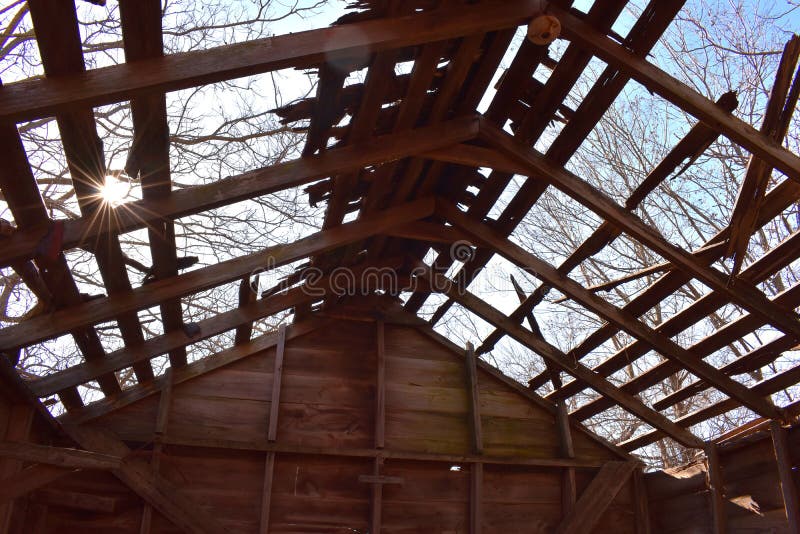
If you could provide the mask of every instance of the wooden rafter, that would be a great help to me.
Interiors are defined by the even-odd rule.
[[[559,273],[557,269],[508,240],[494,233],[484,225],[472,221],[455,207],[445,203],[437,204],[437,211],[448,220],[470,234],[483,244],[497,251],[507,259],[539,278],[545,283],[557,288],[590,310],[633,335],[668,357],[680,362],[685,368],[743,404],[766,417],[781,418],[780,412],[771,402],[755,394],[742,385],[732,380],[715,368],[694,356],[667,337],[590,292],[569,278]]]
[[[488,142],[529,165],[531,174],[545,179],[582,204],[591,209],[672,263],[678,268],[697,278],[738,305],[765,318],[770,324],[788,333],[800,335],[800,320],[796,312],[782,308],[769,301],[764,294],[752,285],[742,280],[730,285],[725,275],[696,261],[691,254],[668,242],[657,232],[619,206],[595,188],[561,167],[555,166],[534,150],[523,147],[507,134],[483,120],[481,124],[481,136]]]
[[[568,12],[553,6],[552,11],[559,19],[564,30],[565,37],[586,47],[601,59],[615,66],[641,83],[649,90],[657,93],[680,108],[692,114],[724,135],[769,163],[795,181],[800,181],[800,157],[773,142],[765,135],[746,123],[724,112],[714,105],[712,101],[701,95],[694,90],[602,34],[585,21]]]

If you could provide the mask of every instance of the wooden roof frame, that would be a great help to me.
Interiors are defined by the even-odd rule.
[[[547,400],[563,401],[588,386],[604,395],[571,414],[581,421],[617,404],[655,429],[621,445],[628,450],[666,435],[688,447],[705,448],[705,444],[685,427],[741,405],[766,418],[789,423],[797,411],[775,408],[768,395],[800,380],[796,368],[749,388],[732,379],[733,374],[770,362],[779,351],[792,349],[800,339],[799,292],[792,288],[771,300],[754,285],[798,257],[796,234],[732,279],[709,265],[724,254],[720,245],[731,237],[728,229],[691,254],[677,248],[630,212],[684,157],[685,151],[723,135],[788,177],[764,197],[756,218],[766,223],[800,195],[800,158],[763,133],[733,116],[730,100],[711,101],[643,59],[683,2],[653,4],[622,45],[610,37],[610,26],[626,2],[605,0],[592,9],[608,8],[596,18],[569,9],[570,1],[514,0],[439,7],[415,13],[406,6],[331,27],[187,53],[163,55],[159,2],[120,0],[126,63],[85,71],[73,3],[60,3],[57,18],[38,0],[29,2],[47,76],[0,87],[0,148],[10,163],[0,167],[0,185],[19,228],[0,249],[0,267],[36,263],[58,311],[0,330],[0,350],[7,353],[64,334],[72,334],[86,361],[27,385],[36,397],[60,396],[71,420],[90,418],[99,411],[83,406],[76,386],[97,379],[107,399],[98,404],[105,411],[158,390],[164,379],[154,377],[151,358],[168,353],[175,377],[183,380],[270,346],[273,335],[246,342],[253,321],[294,307],[299,320],[288,335],[301,335],[313,300],[304,284],[262,299],[242,298],[240,307],[198,322],[200,334],[189,335],[182,328],[180,297],[241,279],[243,289],[250,273],[307,258],[327,272],[367,247],[365,266],[380,264],[381,254],[406,247],[413,264],[429,246],[447,244],[464,236],[478,243],[477,253],[453,282],[432,271],[420,278],[440,282],[449,300],[432,315],[434,325],[455,301],[497,328],[476,351],[489,351],[503,335],[509,335],[576,379],[547,394]],[[288,117],[305,104],[312,121],[303,157],[206,185],[171,192],[165,92],[283,69],[322,67],[317,100],[331,105],[326,110],[302,102],[278,111]],[[566,162],[630,78],[701,121],[623,207],[563,168]],[[293,243],[178,275],[173,224],[178,218],[310,183],[329,177],[331,194],[322,231]],[[551,266],[507,239],[517,223],[551,184],[604,219],[602,228],[561,267]],[[626,307],[618,309],[568,277],[570,270],[623,232],[666,259],[665,274]],[[112,212],[93,205],[89,195],[94,175],[106,170],[91,107],[130,100],[136,138],[130,172],[148,176],[145,198]],[[56,115],[82,212],[82,217],[55,225],[48,218],[14,123]],[[566,355],[520,325],[552,286],[608,322]],[[471,282],[495,252],[543,281],[509,318],[455,285]],[[549,60],[546,48],[524,42],[485,114],[475,111],[518,26],[545,12],[558,18],[570,45],[560,61]],[[58,252],[79,246],[95,253],[108,293],[106,298],[81,303],[63,255],[46,262],[36,250],[57,226],[63,233]],[[578,361],[619,330],[634,336],[637,356],[654,348],[669,359],[619,388],[606,379],[624,363],[622,351],[592,370]],[[343,77],[326,69],[326,59],[372,56],[351,124],[337,133],[334,125]],[[157,281],[133,289],[121,258],[118,235],[147,227]],[[658,327],[650,327],[638,318],[652,301],[696,278],[713,291]],[[764,324],[772,325],[785,335],[719,370],[703,360],[711,351]],[[749,313],[687,350],[670,338],[728,301]],[[395,63],[414,46],[417,56],[393,124],[376,136]],[[234,328],[247,334],[208,365],[187,366],[186,346]],[[519,116],[513,135],[502,129],[531,74],[539,64],[549,64],[554,74],[539,87],[527,115]],[[647,407],[635,394],[681,368],[699,377],[699,381]],[[593,56],[609,65],[578,110],[566,109],[562,100]],[[715,388],[730,398],[675,422],[659,412],[707,388]],[[530,148],[557,112],[569,116],[567,132],[543,155]],[[486,216],[514,173],[529,177],[500,219],[487,223]],[[377,167],[355,222],[341,223],[352,201],[351,192],[365,167]],[[106,320],[117,320],[126,347],[106,355],[93,327]],[[160,305],[165,334],[145,341],[135,311]],[[462,183],[476,167],[492,168],[464,212],[456,206],[468,188]],[[113,372],[132,366],[140,384],[122,392]],[[410,296],[405,309],[416,313],[430,291],[426,287]],[[455,185],[443,189],[438,182],[449,171]],[[530,381],[535,388],[548,379],[543,373]],[[328,139],[339,136],[340,141],[329,148]],[[439,72],[442,56],[450,62]],[[324,292],[328,279],[316,282]],[[449,265],[443,256],[434,265]]]

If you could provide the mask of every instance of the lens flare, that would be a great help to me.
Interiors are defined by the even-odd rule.
[[[99,193],[104,203],[108,204],[115,207],[126,202],[129,198],[131,187],[127,181],[120,180],[117,176],[111,175],[106,175],[104,183],[99,189]]]

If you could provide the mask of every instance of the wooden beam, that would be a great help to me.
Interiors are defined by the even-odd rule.
[[[575,454],[568,413],[566,402],[562,401],[557,404],[557,415],[556,420],[560,441],[561,456],[565,458],[575,458]],[[574,468],[567,467],[562,470],[561,502],[562,506],[562,518],[569,516],[575,506],[577,497],[577,492],[575,474]]]
[[[174,381],[172,380],[174,367],[169,367],[164,374],[164,383],[161,390],[156,417],[150,466],[153,474],[157,477],[160,475],[161,460],[163,454],[164,446],[163,442],[166,432],[169,420],[169,414],[172,403],[172,394]],[[145,502],[142,511],[140,526],[140,534],[147,534],[151,533],[153,508],[150,503]]]
[[[724,490],[724,483],[719,460],[718,449],[715,443],[708,442],[705,449],[707,464],[707,486],[709,494],[709,502],[712,521],[712,530],[714,534],[724,534],[726,531],[726,516]]]
[[[373,53],[519,26],[544,9],[542,0],[510,0],[501,4],[450,6],[402,17],[361,22],[255,40],[198,51],[172,54],[93,70],[59,80],[43,79],[19,82],[0,89],[0,119],[21,122],[49,116],[76,106],[94,107],[130,99],[148,93],[173,91],[288,68],[313,68],[323,63],[368,56]]]
[[[167,112],[166,96],[163,92],[145,95],[131,99],[130,105],[133,128],[132,144],[125,165],[127,175],[140,178],[142,197],[147,200],[168,197],[171,193],[171,180],[169,154],[170,140]],[[163,57],[162,9],[160,0],[123,0],[118,3],[126,63]],[[152,221],[146,226],[152,262],[152,272],[157,280],[178,274],[174,224],[170,221]],[[163,301],[159,306],[165,333],[183,328],[183,314],[180,299],[175,298]],[[177,367],[187,364],[186,348],[182,347],[168,352],[170,366]]]
[[[607,509],[622,487],[628,480],[638,465],[637,461],[619,462],[613,461],[605,464],[582,494],[571,514],[560,523],[556,530],[556,534],[580,534],[592,532],[603,513]]]
[[[100,454],[83,450],[43,445],[33,443],[4,441],[0,443],[0,457],[17,459],[21,461],[46,464],[75,469],[99,469],[104,470],[118,468],[122,458],[104,454]]]
[[[251,281],[250,274],[241,279],[239,290],[239,307],[243,308],[251,304],[257,300],[258,296],[258,282],[260,276],[256,275],[255,279]],[[247,322],[240,325],[236,328],[234,343],[238,345],[243,344],[248,342],[252,336],[253,322]]]
[[[508,335],[530,349],[551,361],[564,372],[587,382],[593,389],[612,399],[624,409],[635,415],[652,426],[670,435],[674,439],[688,447],[703,448],[703,442],[685,429],[680,427],[661,414],[643,404],[640,400],[624,392],[603,378],[568,357],[556,347],[537,337],[485,302],[466,291],[457,287],[445,277],[437,273],[429,273],[421,278],[429,283],[431,287],[445,294],[471,312],[496,327],[504,329]]]
[[[115,209],[110,209],[101,222],[89,217],[64,221],[63,246],[65,250],[93,243],[102,232],[123,233],[145,228],[153,221],[172,220],[260,196],[303,185],[335,174],[404,158],[420,152],[475,138],[478,132],[478,119],[473,116],[465,116],[434,125],[376,137],[357,144],[251,171],[206,184],[173,191],[166,197],[151,198],[127,203]],[[20,229],[4,240],[0,256],[0,266],[7,266],[15,261],[34,257],[39,243],[46,236],[49,226],[20,225]],[[31,201],[19,199],[27,205]]]
[[[379,214],[310,235],[291,244],[268,247],[264,251],[218,263],[170,278],[153,282],[130,291],[91,301],[47,315],[37,317],[0,330],[0,351],[27,345],[55,337],[74,328],[102,322],[126,311],[143,309],[158,304],[166,299],[183,296],[223,284],[260,270],[270,270],[303,258],[342,246],[379,233],[394,226],[429,216],[433,213],[434,203],[432,198],[416,200],[400,206],[388,209]]]
[[[699,262],[691,254],[668,242],[657,232],[592,186],[566,170],[553,164],[536,151],[520,144],[506,133],[485,121],[481,121],[481,137],[494,146],[528,164],[531,174],[546,180],[580,203],[591,209],[616,226],[675,265],[679,269],[703,282],[711,288],[745,309],[764,318],[768,322],[786,333],[800,336],[800,319],[796,312],[777,306],[752,284],[739,279],[729,283],[728,277],[717,270],[706,266]]]
[[[375,418],[375,435],[374,440],[376,449],[382,449],[385,444],[386,402],[386,382],[385,371],[386,365],[385,342],[385,323],[382,319],[376,321],[376,395]]]
[[[482,531],[483,515],[483,483],[484,475],[482,462],[476,462],[471,465],[470,470],[470,534],[478,534]]]
[[[668,337],[661,334],[625,311],[612,305],[561,273],[555,268],[502,236],[495,233],[485,225],[471,220],[461,211],[446,202],[437,203],[437,212],[453,224],[472,235],[476,239],[551,286],[555,287],[588,309],[648,344],[666,356],[677,361],[689,371],[761,415],[772,418],[782,418],[780,411],[769,401],[758,395],[702,360],[695,357]]]
[[[275,442],[277,435],[277,430],[280,402],[280,396],[282,380],[283,364],[285,350],[286,336],[286,324],[281,324],[278,329],[278,339],[275,351],[274,367],[273,372],[273,381],[268,424],[267,440],[271,442]]]
[[[694,90],[596,30],[587,22],[582,20],[573,14],[554,5],[550,5],[550,13],[556,16],[561,23],[564,32],[562,36],[584,46],[602,60],[616,67],[644,85],[647,89],[660,95],[680,108],[690,113],[741,146],[786,174],[790,178],[800,182],[800,158],[776,143],[750,125],[721,110],[711,101]]]
[[[478,381],[476,362],[476,357],[472,343],[467,343],[465,354],[465,361],[467,396],[469,403],[468,409],[470,416],[470,423],[473,452],[479,455],[483,453],[483,444]]]
[[[265,461],[264,478],[262,493],[259,528],[259,534],[269,534],[269,527],[272,487],[274,470],[275,457],[276,455],[273,450],[266,453]]]
[[[552,468],[571,467],[578,469],[596,468],[603,465],[604,459],[590,459],[536,458],[520,456],[505,456],[462,454],[447,454],[393,450],[392,449],[319,447],[299,445],[290,443],[269,442],[265,439],[242,441],[235,441],[217,437],[201,438],[183,438],[179,436],[170,435],[164,438],[164,444],[188,447],[215,448],[236,451],[256,451],[306,455],[357,458],[374,458],[379,456],[389,460],[405,460],[425,462],[439,462],[453,464],[468,464],[481,462],[485,464]],[[144,440],[149,439],[147,435],[134,433],[129,437]]]
[[[177,527],[192,534],[225,533],[226,531],[217,519],[196,503],[184,497],[179,489],[165,479],[153,473],[148,463],[142,458],[127,458],[119,468],[112,471],[114,475],[150,504]],[[111,432],[97,427],[70,425],[65,425],[64,429],[77,443],[88,450],[123,457],[127,457],[131,450]]]
[[[718,416],[739,408],[739,403],[729,398],[720,401],[685,415],[675,420],[675,424],[684,428],[699,424],[713,417]],[[795,366],[754,385],[752,390],[760,395],[770,395],[782,390],[793,386],[800,382],[800,366]],[[643,447],[664,437],[663,433],[659,430],[652,430],[618,444],[622,449],[630,451]],[[789,416],[794,416],[793,405],[784,407],[784,412]]]
[[[787,431],[777,421],[770,421],[770,430],[774,448],[781,489],[788,526],[788,532],[791,534],[796,534],[800,533],[800,501],[798,497],[798,490],[794,478],[792,461],[790,455],[790,450]]]

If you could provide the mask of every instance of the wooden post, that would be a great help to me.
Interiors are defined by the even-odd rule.
[[[480,534],[483,520],[482,509],[482,496],[483,474],[483,462],[474,462],[471,467],[470,502],[470,534]]]
[[[377,533],[381,531],[382,515],[382,486],[385,484],[403,484],[405,480],[401,477],[387,476],[381,474],[385,458],[379,452],[373,462],[373,469],[371,475],[360,475],[358,478],[359,482],[371,484],[370,497],[370,511],[369,530],[370,534]]]
[[[271,499],[271,492],[273,477],[275,456],[275,452],[271,451],[266,453],[264,479],[261,507],[261,513],[259,530],[259,534],[267,534],[269,531],[269,523]]]
[[[376,347],[377,370],[375,430],[375,448],[380,449],[384,448],[385,438],[385,324],[383,320],[378,320],[376,324],[376,338],[377,340]]]
[[[281,387],[286,335],[286,326],[282,323],[279,327],[279,339],[276,347],[273,376],[273,382],[267,438],[272,443],[276,440]]]
[[[267,436],[268,442],[275,442],[277,435],[277,429],[280,401],[280,394],[282,379],[282,373],[286,339],[286,324],[280,324],[278,331],[278,340],[276,346],[273,373],[273,382]],[[275,451],[269,451],[266,455],[260,519],[259,534],[267,534],[269,530],[270,507],[275,458]]]
[[[726,518],[724,492],[724,484],[720,467],[717,446],[712,441],[706,444],[705,449],[708,467],[707,478],[707,485],[709,490],[712,519],[712,531],[716,534],[724,534],[726,531]]]
[[[574,448],[570,429],[568,412],[565,400],[557,404],[557,425],[560,438],[561,457],[565,458],[575,458]],[[575,477],[575,470],[571,467],[563,468],[562,475],[562,519],[570,515],[575,505],[577,497]]]
[[[482,429],[480,412],[477,370],[477,359],[475,354],[474,347],[471,343],[467,343],[465,354],[466,358],[467,386],[472,435],[472,447],[475,454],[481,455],[483,451]],[[483,463],[479,461],[474,461],[471,466],[470,503],[470,534],[476,534],[481,531],[482,519],[482,499]]]
[[[471,419],[472,439],[473,451],[477,454],[482,454],[483,450],[481,420],[480,416],[478,383],[476,358],[473,345],[467,342],[466,351],[467,386]]]
[[[796,534],[800,533],[800,510],[798,506],[798,491],[793,479],[787,432],[778,421],[770,421],[770,428],[780,480],[781,488],[788,525],[788,531],[792,534]]]
[[[173,376],[173,370],[171,367],[165,371],[165,383],[161,391],[156,419],[153,443],[153,448],[151,464],[152,472],[157,476],[159,475],[161,459],[163,452],[163,443],[167,428],[169,417],[169,413],[172,402]],[[153,508],[149,503],[145,502],[140,523],[140,534],[149,534],[151,530]]]

